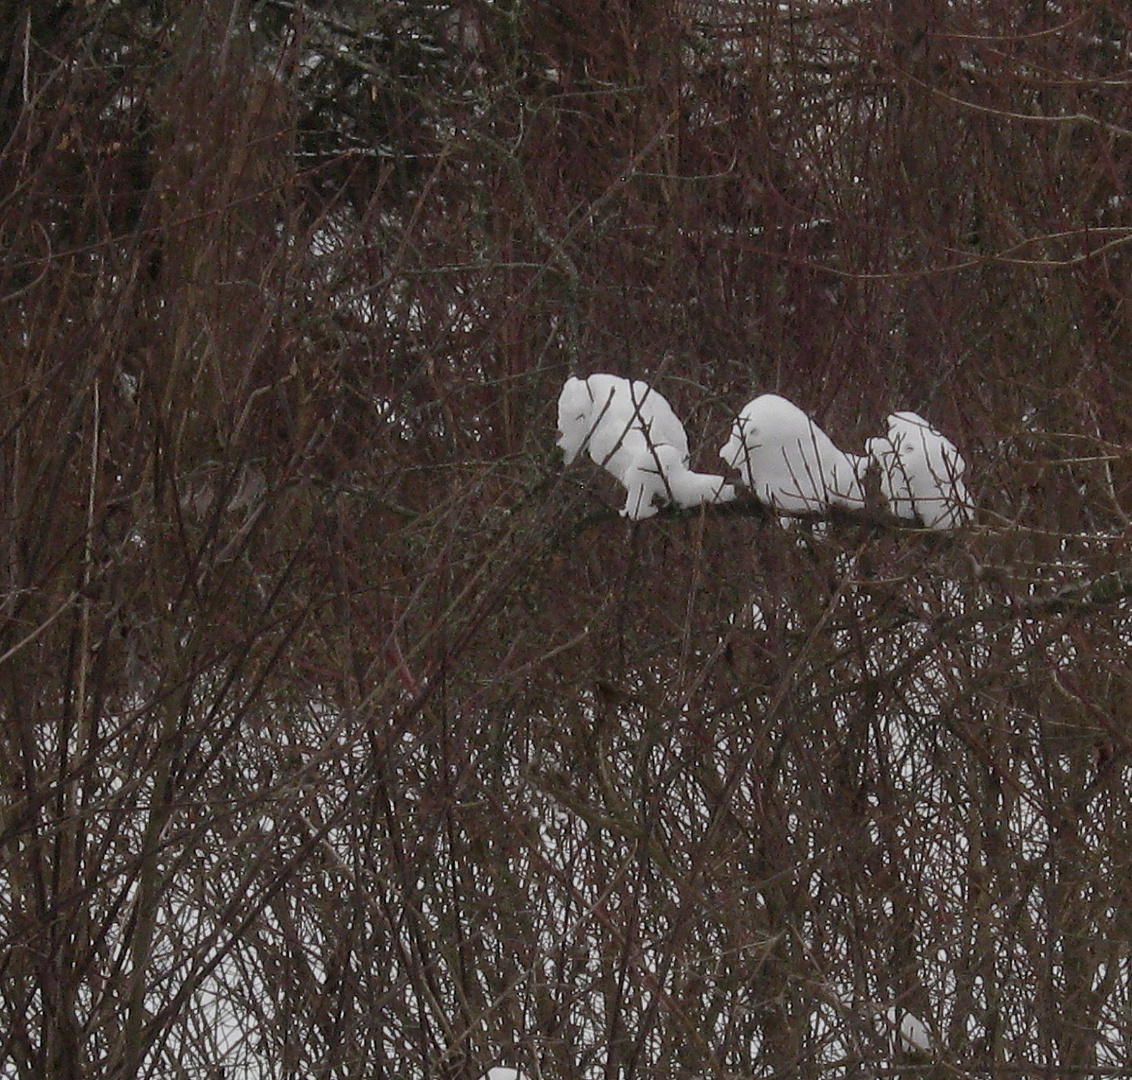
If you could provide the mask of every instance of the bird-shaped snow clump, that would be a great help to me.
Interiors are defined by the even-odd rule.
[[[558,401],[558,445],[563,451],[567,466],[583,451],[624,485],[628,492],[621,515],[637,521],[657,514],[657,503],[672,503],[681,508],[732,500],[736,490],[720,476],[694,472],[689,467],[689,449],[684,427],[665,398],[643,381],[596,373],[585,379],[567,378]]]
[[[914,412],[893,413],[887,420],[887,436],[869,440],[866,445],[867,454],[879,467],[881,490],[892,513],[900,518],[919,522],[931,529],[942,531],[957,528],[971,519],[971,509],[966,488],[962,478],[966,465],[954,444]]]
[[[829,437],[806,413],[789,401],[775,394],[764,394],[747,403],[735,421],[730,439],[720,450],[720,455],[727,464],[739,470],[743,479],[759,500],[768,506],[790,512],[824,512],[831,504],[860,510],[865,504],[854,460],[837,448]]]

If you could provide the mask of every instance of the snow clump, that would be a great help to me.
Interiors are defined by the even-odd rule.
[[[696,473],[689,468],[689,449],[684,427],[666,399],[644,382],[606,374],[594,374],[585,379],[568,378],[558,399],[558,445],[563,451],[567,466],[583,451],[625,486],[627,493],[621,515],[635,521],[656,515],[659,503],[671,503],[680,508],[731,501],[735,496],[735,488],[718,475]]]
[[[892,414],[887,419],[887,435],[869,440],[866,445],[867,454],[878,466],[882,493],[892,513],[902,519],[918,522],[933,530],[947,530],[957,528],[971,519],[971,509],[968,494],[962,478],[966,465],[954,444],[915,413],[905,411]]]
[[[791,402],[776,394],[764,394],[749,402],[736,418],[730,438],[720,451],[720,455],[728,465],[739,470],[744,482],[764,505],[789,512],[824,512],[832,505],[861,510],[865,503],[855,460],[837,448],[827,434],[804,412]]]

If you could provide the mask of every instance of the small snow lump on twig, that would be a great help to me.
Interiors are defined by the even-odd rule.
[[[638,521],[657,514],[657,503],[672,503],[681,508],[729,501],[735,497],[735,489],[720,476],[693,472],[689,467],[689,452],[685,429],[666,399],[644,382],[606,374],[594,374],[585,379],[568,378],[558,399],[558,445],[563,451],[567,466],[583,451],[624,485],[628,493],[621,515]]]
[[[837,448],[825,432],[804,412],[790,401],[776,394],[764,394],[749,402],[736,418],[730,438],[720,451],[720,456],[728,465],[739,470],[744,481],[764,505],[789,512],[825,512],[831,504],[854,509],[863,509],[865,502],[853,459]]]
[[[962,478],[966,465],[954,444],[915,413],[904,411],[892,414],[887,419],[887,435],[869,440],[866,445],[867,454],[879,467],[881,490],[892,513],[901,519],[918,521],[928,528],[942,531],[956,528],[971,520],[971,510],[967,490]]]

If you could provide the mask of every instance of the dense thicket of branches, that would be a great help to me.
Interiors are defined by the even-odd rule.
[[[0,737],[0,1076],[7,1077],[475,1077],[502,1060],[544,1078],[611,1078],[1096,1075],[1123,1067],[1132,1041],[1132,755],[1128,541],[1132,494],[1132,27],[1124,0],[813,0],[386,0],[94,0],[0,4]],[[687,421],[696,464],[712,472],[731,417],[755,392],[787,394],[855,453],[894,408],[917,409],[967,454],[979,523],[950,537],[857,520],[779,523],[749,502],[626,524],[608,476],[556,458],[553,403],[564,377],[601,370],[651,379]],[[874,1014],[894,1003],[929,1022],[938,1052],[915,1062]]]

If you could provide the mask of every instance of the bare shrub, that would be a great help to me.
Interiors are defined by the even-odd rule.
[[[1120,4],[716,3],[214,3],[30,5],[5,28],[0,277],[2,579],[0,645],[3,817],[0,839],[0,1075],[479,1077],[503,1061],[535,1077],[1119,1074],[1127,1054],[1128,704],[1129,296],[1127,19]],[[855,454],[895,408],[914,409],[954,439],[967,458],[978,523],[948,536],[901,528],[873,513],[784,523],[748,500],[628,525],[601,471],[560,467],[553,450],[554,400],[565,376],[602,370],[651,380],[687,423],[695,466],[713,472],[733,415],[757,392],[787,394]],[[899,1038],[904,1011],[924,1021],[934,1046],[926,1059]]]

